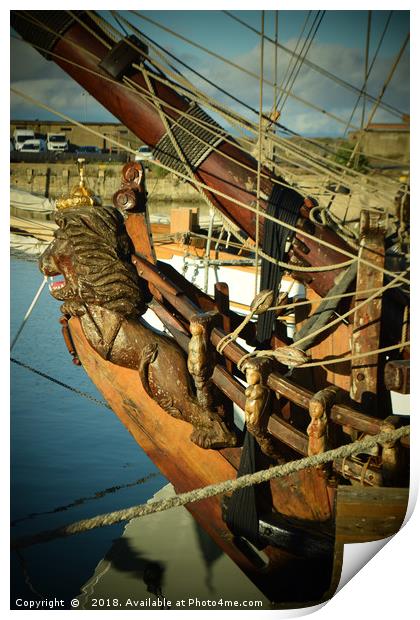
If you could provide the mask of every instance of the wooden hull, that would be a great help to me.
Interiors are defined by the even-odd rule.
[[[299,558],[279,548],[270,546],[263,549],[266,565],[249,549],[239,547],[223,520],[220,496],[190,504],[186,506],[197,522],[277,607],[300,607],[326,600],[333,595],[340,579],[344,544],[350,542],[363,542],[387,537],[398,531],[404,519],[408,498],[408,489],[372,489],[360,487],[338,487],[338,494],[327,487],[324,477],[317,469],[308,471],[271,482],[272,505],[280,512],[306,520],[323,521],[334,519],[335,547],[329,558]],[[145,393],[136,371],[121,367],[103,360],[91,347],[85,337],[79,320],[73,317],[69,323],[73,341],[83,367],[116,414],[137,442],[179,493],[236,477],[241,448],[220,450],[203,450],[190,441],[191,426],[167,414]]]
[[[92,349],[85,337],[79,320],[73,317],[69,323],[72,338],[79,358],[85,370],[116,414],[145,452],[174,486],[177,494],[236,477],[236,469],[240,456],[240,448],[221,450],[203,450],[190,441],[191,426],[183,421],[173,418],[161,409],[144,391],[137,372],[105,361]],[[289,600],[288,596],[302,597],[302,601],[319,599],[329,585],[329,580],[323,582],[314,591],[313,580],[314,563],[306,559],[298,558],[278,548],[266,547],[263,551],[265,567],[252,548],[243,550],[239,548],[222,518],[221,496],[187,505],[187,509],[214,540],[261,590],[273,600]],[[314,521],[326,521],[332,517],[332,495],[328,491],[322,474],[314,469],[271,483],[273,505],[284,514]],[[313,573],[308,592],[302,584],[302,573]],[[295,593],[296,583],[301,584]]]

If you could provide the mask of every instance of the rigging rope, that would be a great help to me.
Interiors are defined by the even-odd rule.
[[[31,24],[51,34],[60,39],[64,40],[76,49],[83,52],[83,54],[87,54],[93,58],[98,62],[100,61],[100,58],[95,54],[89,50],[71,40],[66,39],[64,35],[57,32],[46,25],[35,17],[29,12],[25,11],[20,12],[21,17]]]
[[[59,59],[64,60],[69,64],[75,66],[104,80],[115,84],[132,92],[137,91],[142,91],[135,93],[144,98],[153,101],[152,97],[147,94],[150,92],[143,88],[132,80],[125,78],[125,83],[121,83],[112,78],[90,69],[72,61],[68,60],[62,56],[50,51],[48,53],[52,56]],[[155,95],[154,99],[165,105],[165,107],[178,113],[200,127],[204,127],[216,136],[223,137],[225,142],[234,146],[245,153],[250,153],[250,149],[246,149],[237,142],[228,138],[229,137],[217,131],[213,125],[211,125],[204,120],[193,116],[186,111],[181,111]],[[184,131],[195,138],[199,142],[206,145],[224,158],[234,162],[238,165],[252,172],[256,172],[253,168],[241,161],[237,160],[228,154],[218,148],[218,146],[211,145],[200,137],[195,135],[187,127],[183,127]],[[263,172],[261,174],[263,178],[269,179],[275,184],[291,188],[300,193],[298,188],[289,184],[285,181],[271,177],[267,174]],[[34,43],[30,44],[25,41],[24,42],[45,53],[46,49]],[[116,143],[128,152],[135,152],[126,145]],[[173,120],[164,110],[163,113],[169,119]],[[12,37],[22,42],[22,39],[12,36]],[[143,67],[136,66],[140,71]],[[148,73],[155,78],[158,76]],[[72,119],[68,119],[72,122],[77,123]],[[104,133],[99,135],[104,138]],[[82,125],[87,131],[90,130]],[[55,112],[59,115],[61,113]]]
[[[325,69],[313,62],[306,59],[305,64],[317,72],[318,72],[340,85],[359,94],[360,89]],[[258,35],[260,35],[259,31],[228,11],[222,11],[228,16],[241,24]],[[404,113],[404,112],[389,104],[382,101],[381,105],[390,112],[399,117],[401,117]],[[293,54],[289,48],[279,43],[276,44],[280,49],[288,54]],[[375,97],[365,92],[367,98],[372,101],[374,101]],[[276,43],[270,37],[266,36],[267,40],[272,43]]]
[[[139,17],[155,25],[163,30],[192,45],[238,70],[246,74],[255,79],[259,80],[259,75],[251,71],[204,47],[179,34],[157,22],[151,18],[142,14],[137,11],[130,11]],[[346,124],[347,121],[328,111],[321,107],[294,94],[289,94],[292,98],[306,106],[311,108],[323,114],[332,118],[342,124]],[[270,80],[266,79],[262,81],[270,87],[274,85]],[[359,129],[355,125],[354,129]],[[292,131],[285,128],[288,131]]]
[[[385,81],[373,107],[370,113],[366,126],[368,127],[372,121],[373,118],[386,91],[387,88],[392,79],[405,50],[411,36],[408,34],[403,43],[396,57],[388,75]],[[349,160],[348,165],[350,165],[358,148],[361,141],[362,135],[360,134],[354,148],[353,153]]]
[[[390,351],[408,347],[410,346],[410,341],[405,341],[407,342],[402,342],[396,345],[391,345],[387,347],[383,347],[366,353],[360,353],[340,358],[334,359],[319,360],[302,364],[299,368],[306,368],[311,367],[322,366],[351,361],[362,358],[377,355],[383,353],[390,352]]]
[[[54,383],[90,400],[95,403],[102,407],[105,407],[112,410],[112,408],[104,401],[102,401],[83,391],[73,387],[43,372],[38,370],[27,364],[12,357],[11,362],[24,368]]]
[[[391,280],[388,284],[383,286],[374,293],[364,300],[357,304],[347,312],[339,316],[325,325],[294,342],[287,348],[290,349],[299,349],[302,344],[308,340],[312,340],[317,336],[339,323],[376,298],[395,284],[397,278],[395,276],[394,280]],[[246,359],[253,357],[276,357],[276,350],[263,350],[245,354],[239,361],[237,365],[240,370]],[[341,361],[347,361],[344,358],[327,362],[328,363],[338,363]],[[387,349],[390,350],[401,347],[401,342],[400,344]],[[308,365],[303,363],[298,366],[301,367]],[[317,362],[316,365],[320,365],[324,362]],[[407,347],[407,342],[403,344]],[[370,355],[367,353],[363,355]]]
[[[47,277],[45,276],[29,307],[16,334],[12,342],[10,348],[10,352],[13,349],[23,329],[33,310],[47,282]]]
[[[302,47],[302,49],[296,60],[295,64],[290,75],[290,79],[286,85],[286,89],[290,81],[290,85],[287,91],[285,92],[281,102],[279,102],[280,114],[283,111],[288,98],[291,94],[294,85],[305,60],[323,19],[325,15],[325,11],[318,11],[310,30]],[[315,22],[318,18],[318,23]],[[311,33],[314,28],[312,36]],[[293,77],[293,72],[295,73]]]
[[[310,144],[316,144],[316,142],[316,141],[305,138],[305,143]],[[294,132],[285,127],[282,127],[284,130],[288,132],[292,135],[299,135]],[[236,122],[235,119],[238,116],[230,112],[231,117],[230,120]],[[329,150],[327,149],[326,149],[325,145],[319,144],[317,144],[322,150]],[[200,97],[204,97],[203,101],[208,97],[206,96],[201,93]],[[220,105],[219,103],[219,108],[218,110],[215,108],[219,113],[223,113],[220,109]],[[137,47],[130,41],[129,41],[130,45]],[[42,29],[43,25],[38,22],[38,24]],[[173,83],[169,84],[173,87],[175,87],[175,85]],[[108,28],[112,27],[109,24],[108,23]],[[49,31],[49,30],[51,30],[46,27],[45,29]],[[25,16],[24,15],[25,19],[29,19]],[[253,129],[254,132],[258,130],[254,129]],[[79,46],[75,45],[77,46],[75,47],[81,47]],[[179,76],[176,77],[179,79]],[[123,19],[122,17],[121,15],[121,19]],[[33,23],[33,22],[34,21],[30,22]],[[103,25],[102,28],[104,28]],[[60,35],[61,37],[63,36],[61,35]],[[326,160],[327,162],[329,161],[327,160]]]
[[[261,181],[262,140],[262,125],[263,103],[263,88],[264,66],[264,19],[265,15],[264,11],[261,11],[261,28],[260,59],[260,74],[259,97],[259,116],[258,139],[257,177],[256,198],[255,239],[255,278],[254,295],[256,295],[258,291],[259,252],[260,246],[259,242],[260,234],[260,203]]]
[[[210,213],[214,213],[214,206],[202,188],[198,183],[191,166],[185,156],[177,141],[175,136],[168,122],[168,118],[164,113],[160,103],[156,102],[160,117],[165,127],[167,133],[172,143],[186,170],[191,181],[195,186],[197,190],[210,208]],[[146,72],[143,69],[143,74],[151,95],[155,98],[156,94],[152,84]]]
[[[182,60],[169,51],[165,49],[148,36],[143,33],[139,30],[128,20],[121,16],[120,19],[124,21],[131,30],[141,39],[145,40],[154,52],[167,63],[168,67],[165,67],[163,73],[166,73],[176,80],[186,85],[190,93],[190,97],[194,93],[199,94],[201,102],[205,105],[213,107],[231,123],[236,119],[236,113],[232,110],[229,111],[229,117],[222,111],[220,102],[201,90],[184,76],[181,72],[170,64],[165,56],[168,56],[184,67],[205,82],[252,112],[257,113],[254,108],[217,84]],[[153,58],[152,63],[162,71],[162,66]],[[249,142],[245,135],[236,122],[242,134],[242,138]]]
[[[106,41],[96,32],[91,28],[72,11],[68,10],[67,9],[67,13],[76,21],[88,32],[93,36],[105,47],[109,50],[111,50],[113,46]]]
[[[274,47],[274,51],[273,74],[273,107],[270,116],[275,117],[276,116],[277,108],[276,102],[277,98],[277,91],[278,69],[278,49],[277,45],[278,37],[278,9],[275,12],[275,41],[276,43]]]
[[[321,303],[324,301],[349,297],[351,297],[357,294],[360,295],[377,291],[379,288],[372,288],[359,291],[355,291],[343,293],[335,295],[330,295],[314,300],[307,300],[295,302],[288,304],[283,305],[273,306],[267,309],[267,311],[274,311],[278,310],[291,309],[299,306],[317,304]],[[389,288],[394,288],[399,286],[398,283]]]
[[[121,37],[121,33],[115,30],[111,24],[102,19],[102,17],[94,11],[87,10],[86,12],[89,16],[115,44]],[[115,32],[118,32],[118,37],[116,36]]]
[[[368,79],[375,63],[380,49],[382,45],[383,41],[393,14],[392,9],[389,14],[382,33],[373,57],[367,72],[365,76],[365,80],[362,86],[362,90],[359,94],[350,117],[347,125],[343,133],[344,136],[348,130],[359,103],[361,97],[365,95],[364,91],[366,87]]]
[[[374,269],[392,277],[395,275],[393,272],[378,266],[365,259],[359,258],[346,250],[317,237],[282,220],[263,212],[262,217],[311,239],[317,243],[326,247],[333,249],[343,255],[367,265]],[[12,87],[10,88],[12,92],[24,98],[42,108],[52,112],[57,115],[93,134],[103,138],[103,134],[91,128],[86,126],[67,115]],[[216,196],[220,196],[241,207],[251,212],[255,213],[256,209],[220,191],[210,187],[205,184],[195,180],[195,184],[207,190]],[[112,143],[131,153],[136,154],[135,150],[125,145],[113,138],[107,136],[107,140]],[[396,278],[405,284],[409,284],[409,280],[400,275]],[[187,180],[191,180],[189,176],[176,171],[176,175]],[[159,166],[171,172],[174,172],[171,168],[162,164],[157,162]],[[345,266],[346,262],[341,265]],[[288,265],[289,270],[291,265]]]
[[[184,89],[180,86],[180,90],[199,102],[201,101],[206,105],[208,105],[217,112],[225,117],[227,116],[220,108],[219,102],[211,103],[208,97],[196,89],[192,92]],[[327,158],[311,152],[312,157],[317,157],[319,161],[324,161],[327,167],[333,165],[338,171],[347,167],[336,162],[332,162]],[[280,144],[286,149],[286,151],[295,153],[297,146],[278,137],[272,139]],[[241,124],[256,135],[258,134],[258,127],[254,124],[241,117],[240,118]],[[329,150],[321,143],[317,143],[314,139],[301,138],[304,144],[315,145],[323,150]],[[156,79],[178,90],[176,84],[165,79],[161,76],[152,75]],[[238,115],[228,110],[228,120],[237,124]],[[271,122],[278,127],[281,127],[292,135],[298,136],[298,134],[281,125],[275,121]],[[357,171],[352,171],[354,176],[368,178]],[[299,156],[305,161],[309,161],[308,152],[304,152],[305,157]],[[370,184],[377,185],[376,179],[368,179]],[[199,93],[199,98],[194,97],[194,92]],[[136,68],[141,69],[138,65],[133,64]],[[385,194],[383,198],[389,198]],[[340,180],[337,174],[336,179]],[[302,162],[297,164],[302,166]],[[252,111],[257,114],[256,110]]]
[[[239,360],[237,364],[238,369],[243,372],[245,362],[252,357],[271,357],[278,361],[284,365],[298,369],[312,367],[323,367],[327,365],[338,364],[380,354],[399,349],[400,351],[410,346],[410,340],[367,352],[331,359],[325,359],[308,362],[303,361],[303,355],[298,364],[287,355],[294,348],[292,344],[290,347],[280,347],[275,350],[256,351],[243,355]]]
[[[366,36],[365,55],[364,74],[364,78],[363,89],[367,85],[368,77],[368,68],[369,56],[370,40],[371,28],[372,12],[370,9],[368,12],[367,31]],[[365,116],[366,110],[366,97],[363,97],[363,105],[362,110],[361,121],[360,125],[361,131],[364,127]]]
[[[312,11],[310,9],[307,13],[305,20],[296,43],[294,50],[294,54],[296,53],[301,41]],[[289,61],[280,85],[281,89],[285,87],[285,83],[291,69],[292,64],[294,59],[294,55],[292,54],[289,59]],[[276,57],[277,59],[278,47],[278,40],[276,35],[274,46]],[[275,96],[273,109],[275,110],[278,105],[279,101]],[[282,94],[281,92],[279,99],[281,98]]]
[[[324,161],[325,165],[324,164],[315,166],[322,171],[327,164],[327,168],[332,165],[331,161],[325,157],[316,154],[312,152],[310,157],[308,152],[297,153],[297,145],[294,145],[289,142],[276,136],[271,139],[276,142],[280,144],[285,149],[287,153],[291,153],[297,155],[301,162],[291,160],[291,163],[293,163],[305,169],[310,170],[303,162],[309,162],[316,156],[320,161]],[[189,96],[198,101],[202,100],[206,105],[208,105],[217,112],[225,117],[227,116],[220,108],[220,103],[215,105],[209,102],[209,98],[201,93],[199,97],[195,98],[193,93],[189,90],[185,91],[185,89],[165,79],[161,76],[154,74],[150,73],[154,78],[168,85],[176,90],[181,90],[181,92],[187,92],[188,96]],[[80,66],[78,63],[74,63],[63,58],[67,62],[70,64],[75,65],[80,67],[84,70],[92,73],[103,79],[118,83],[104,75],[98,73]],[[242,119],[242,123],[244,127],[256,134],[257,134],[258,129],[244,119]],[[328,151],[324,145],[316,143],[313,139],[309,139],[305,138],[307,139],[302,139],[305,144],[315,145],[325,151],[326,150]],[[229,112],[229,120],[235,124],[237,124],[237,114],[233,114],[232,112]],[[231,141],[225,137],[225,140],[230,143],[232,143],[238,148],[245,151],[245,152],[249,152],[241,146],[241,145]],[[340,170],[346,167],[341,165],[334,162],[334,167]],[[333,178],[339,182],[342,180],[337,174],[333,174]],[[366,178],[370,184],[377,184],[376,180]],[[283,128],[293,135],[299,135],[289,129]],[[128,42],[131,46],[138,49],[136,45],[130,41]],[[387,193],[382,196],[382,199],[386,199],[389,198]],[[137,65],[133,62],[133,66],[140,70],[142,68]],[[352,170],[353,176],[360,174]],[[56,57],[61,57],[51,52],[49,53]],[[143,90],[138,84],[135,88]],[[37,49],[43,49],[38,46],[34,44]],[[122,87],[127,87],[126,85],[122,85],[119,83]],[[164,101],[166,107],[172,107],[167,105]],[[349,185],[349,179],[346,184]],[[152,61],[157,65],[156,61]],[[214,131],[213,127],[210,131]],[[278,123],[274,123],[278,126]],[[226,156],[224,153],[222,156]],[[381,208],[383,205],[381,202]],[[176,77],[179,79],[179,76]],[[314,165],[314,162],[311,163]],[[331,175],[331,169],[330,172]]]
[[[110,10],[111,14],[114,18],[119,26],[123,31],[124,34],[127,38],[129,35],[127,30],[125,27],[123,22],[120,18],[117,11],[113,10]]]
[[[237,490],[246,487],[289,475],[293,473],[324,464],[364,452],[375,446],[397,441],[410,434],[410,426],[405,426],[392,431],[383,431],[379,433],[329,451],[283,464],[274,466],[264,470],[183,493],[167,499],[149,502],[145,504],[83,520],[51,530],[47,530],[34,535],[22,536],[11,541],[11,548],[15,550],[84,532],[100,527],[111,525],[139,517],[159,512]]]
[[[206,105],[229,120],[233,124],[237,125],[238,121],[242,126],[256,135],[258,135],[258,127],[253,122],[241,117],[231,111],[226,107],[227,112],[221,109],[219,102],[212,103],[210,98],[195,88],[195,92],[200,94],[196,97],[193,92],[162,77],[152,74],[154,78],[197,101]],[[322,170],[326,167],[330,174],[333,172],[331,167],[339,171],[347,168],[338,162],[333,162],[329,159],[312,151],[299,151],[299,146],[296,144],[277,136],[273,136],[272,140],[280,145],[289,153],[296,154],[301,161],[298,162],[291,160],[291,162],[305,169],[310,170],[307,166],[304,166],[302,162],[311,162],[315,158],[324,164],[318,164],[317,168]],[[329,152],[329,148],[313,139],[304,138],[297,133],[278,123],[272,119],[270,123],[294,136],[299,137],[304,145],[315,146],[325,152]],[[379,187],[377,179],[368,177],[356,170],[351,171],[356,180],[362,178],[366,179],[370,185]],[[388,181],[388,184],[392,184],[392,180],[385,177],[381,181]],[[389,199],[388,194],[382,194],[382,199]],[[334,173],[334,178],[339,181],[338,173]],[[248,152],[239,145],[234,143],[236,147]],[[140,70],[140,66],[134,63],[133,66]],[[256,110],[251,111],[257,114]],[[354,129],[359,129],[355,125]]]

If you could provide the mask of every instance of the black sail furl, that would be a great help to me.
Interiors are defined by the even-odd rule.
[[[289,188],[277,184],[273,187],[273,191],[268,204],[267,213],[272,216],[281,219],[292,226],[296,226],[302,201],[301,196]],[[279,226],[271,220],[265,218],[262,250],[271,257],[282,262],[287,262],[286,244],[291,233],[289,229]],[[260,284],[260,291],[270,289],[274,291],[276,299],[284,268],[262,257],[262,262]],[[258,316],[257,331],[257,342],[262,343],[271,338],[276,318],[273,312],[267,313]]]

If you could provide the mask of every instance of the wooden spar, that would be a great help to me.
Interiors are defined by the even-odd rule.
[[[393,535],[402,527],[406,514],[408,502],[408,488],[391,488],[383,487],[369,488],[357,486],[339,486],[337,493],[337,504],[336,531],[337,541],[346,543],[371,541],[383,539]],[[378,504],[381,508],[379,513],[377,509]]]
[[[382,304],[382,297],[378,297],[355,312],[354,316],[352,338],[352,354],[368,353],[379,348],[380,340]],[[360,234],[361,240],[359,256],[383,269],[385,256],[385,227],[382,214],[362,210],[360,220]],[[374,410],[377,404],[378,362],[378,355],[355,360],[352,365],[350,394],[352,399],[360,403],[364,401]],[[369,288],[380,288],[383,284],[383,275],[381,271],[372,269],[363,263],[359,262],[358,266],[356,290],[365,290]],[[354,298],[357,305],[368,296],[358,295]]]
[[[13,11],[12,16],[12,25],[28,42],[45,46],[56,56],[50,56],[55,62],[98,101],[133,132],[138,138],[153,148],[165,137],[166,130],[156,106],[135,91],[130,91],[122,81],[126,72],[132,83],[149,92],[149,83],[155,95],[160,99],[163,112],[175,121],[180,119],[182,112],[192,112],[191,102],[184,96],[179,95],[168,83],[164,83],[150,75],[147,81],[142,72],[132,67],[132,60],[124,66],[111,85],[109,81],[110,73],[103,68],[115,60],[112,55],[118,46],[85,12],[80,12],[79,17],[88,26],[89,30],[65,11],[32,11],[40,26],[31,25],[25,12]],[[210,146],[192,166],[195,178],[210,188],[223,193],[227,198],[205,191],[210,201],[252,239],[256,239],[256,214],[233,203],[230,198],[255,208],[257,182],[257,161],[250,155],[245,153],[234,144],[235,140],[229,135],[229,143],[222,138],[217,144],[217,151]],[[338,254],[324,246],[318,248],[315,242],[316,251],[304,258],[311,264],[313,253],[317,264],[327,265],[347,260],[345,256]],[[332,286],[339,271],[311,274],[311,287],[322,295]],[[261,199],[259,205],[262,214],[267,210],[269,198],[277,185],[273,183],[270,171],[264,168],[262,172],[270,176],[261,178]],[[333,244],[346,250],[350,249],[339,236],[331,232]],[[259,243],[264,243],[264,218],[260,217]],[[289,203],[293,195],[299,203],[301,197],[291,188],[287,188]],[[46,36],[44,28],[61,32],[59,36]],[[143,62],[139,51],[137,63]],[[223,133],[223,129],[215,125],[215,129]],[[181,165],[182,173],[187,171]],[[57,26],[61,19],[61,28]],[[147,59],[148,67],[152,63]],[[194,123],[191,129],[196,130]]]
[[[99,40],[79,23],[75,21],[69,21],[68,27],[61,38],[57,39],[51,50],[56,55],[69,60],[69,63],[57,57],[51,57],[55,62],[109,111],[118,118],[142,141],[153,147],[159,142],[166,132],[158,111],[154,105],[134,91],[130,92],[126,86],[116,80],[110,85],[109,74],[99,66],[101,61],[105,59],[109,51]],[[250,172],[234,162],[227,160],[213,150],[196,172],[198,180],[250,206],[255,200],[256,174],[257,165],[255,159],[232,145],[222,142],[217,148],[250,167],[255,171]],[[255,214],[242,209],[239,220],[234,213],[239,209],[227,200],[208,192],[209,199],[251,237],[255,236]],[[150,81],[157,97],[182,112],[189,111],[189,101],[161,82],[150,76]],[[83,19],[110,47],[115,44],[87,15],[83,15]],[[140,71],[130,71],[130,79],[136,84],[147,91],[148,87],[145,79]],[[26,25],[25,18],[15,13],[12,19],[15,28],[19,31]],[[164,112],[175,120],[181,116],[171,108],[164,108]],[[42,22],[47,22],[46,12],[40,12],[35,17]],[[264,190],[269,193],[271,186]]]

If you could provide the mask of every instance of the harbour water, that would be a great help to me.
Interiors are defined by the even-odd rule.
[[[158,497],[169,492],[164,478],[104,402],[101,396],[82,369],[73,365],[61,335],[59,306],[45,287],[12,352],[11,377],[11,470],[12,538],[53,528],[82,519],[145,502],[158,492]],[[232,606],[270,608],[269,602],[228,557],[219,550],[183,507],[167,512],[96,530],[24,549],[22,553],[12,552],[11,571],[11,609],[23,609],[26,600],[42,606],[44,601],[62,601],[58,608],[104,609],[117,606],[124,609],[141,608],[153,609],[165,600],[165,609],[183,604],[191,609],[218,609]],[[35,261],[11,258],[11,334],[12,340],[42,280]],[[65,387],[39,374],[40,372],[69,386]]]
[[[71,391],[15,363],[11,363],[11,506],[11,538],[56,527],[74,521],[147,501],[166,481],[109,408],[81,395],[79,390],[102,402],[101,396],[81,368],[73,365],[62,338],[59,323],[59,306],[45,287],[12,352],[13,358],[72,387],[78,391]],[[21,557],[12,552],[11,565],[11,609],[23,608],[17,599],[63,599],[67,608],[71,599],[77,595],[115,539],[120,536],[124,528],[122,524],[96,530],[70,538],[31,547],[22,552]],[[11,339],[15,334],[42,280],[36,262],[11,258]],[[123,487],[115,491],[109,487]]]

